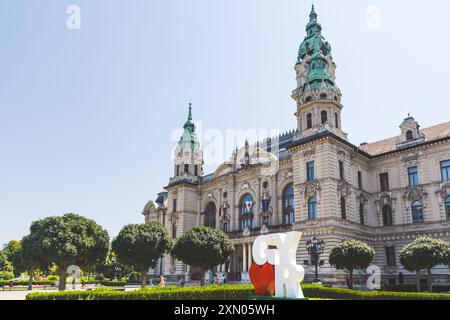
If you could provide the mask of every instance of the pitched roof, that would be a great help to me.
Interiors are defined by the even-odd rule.
[[[373,156],[397,150],[397,142],[400,136],[396,136],[387,139],[364,145],[361,145],[361,149],[369,154]],[[444,138],[450,137],[450,122],[446,122],[434,126],[422,129],[421,130],[425,137],[425,143]]]

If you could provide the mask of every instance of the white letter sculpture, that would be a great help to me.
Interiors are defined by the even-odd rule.
[[[296,263],[296,253],[302,234],[301,232],[291,232],[282,234],[272,234],[259,236],[254,242],[252,250],[254,260],[256,264],[261,265],[268,263],[275,266],[275,296],[281,298],[293,298],[302,299],[304,296],[300,284],[304,278],[304,268]]]

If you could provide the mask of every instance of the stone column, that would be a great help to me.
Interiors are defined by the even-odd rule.
[[[271,203],[272,201],[273,214],[272,221],[273,225],[277,225],[279,224],[278,209],[278,190],[277,175],[276,173],[272,179],[272,186],[273,184],[272,192],[272,196]]]
[[[233,189],[228,196],[230,208],[227,210],[229,210],[230,218],[230,225],[229,229],[230,231],[234,231],[237,230],[237,221],[238,221],[235,210],[235,188],[233,185]]]
[[[202,212],[201,203],[201,196],[199,196],[198,199],[198,206],[197,221],[197,225],[200,226],[202,225],[201,216],[201,210]]]
[[[242,270],[243,272],[247,271],[246,267],[247,259],[246,249],[246,245],[245,243],[242,245],[243,249],[243,265]]]
[[[259,215],[261,203],[261,178],[258,178],[257,186],[256,203],[256,211],[254,214],[256,218],[256,222],[256,227],[260,227],[262,222],[259,220],[261,220]],[[255,226],[255,225],[253,226],[254,228]]]
[[[249,246],[248,247],[248,257],[247,270],[245,271],[249,271],[250,267],[252,263],[252,245],[253,244],[249,243],[245,245]]]
[[[220,189],[218,208],[217,206],[216,210],[216,214],[215,212],[216,218],[216,229],[220,230],[220,218],[219,213],[220,211],[222,215],[223,214],[221,206],[222,206],[222,199],[223,189]]]

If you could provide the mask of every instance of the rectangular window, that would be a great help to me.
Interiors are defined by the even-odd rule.
[[[385,247],[386,259],[387,266],[392,266],[390,267],[396,266],[395,249],[395,247],[393,246],[389,247]]]
[[[177,199],[173,199],[173,212],[177,212]]]
[[[412,168],[408,168],[408,174],[409,186],[412,187],[418,186],[419,184],[418,168],[416,167],[410,167]]]
[[[442,181],[450,181],[450,160],[446,160],[448,161],[442,161],[441,164],[441,169]]]
[[[307,181],[313,181],[315,179],[314,166],[314,161],[313,161],[306,163],[307,169]]]
[[[362,172],[360,171],[358,171],[358,187],[359,189],[363,189],[362,182]]]
[[[189,165],[187,164],[185,164],[184,167],[184,173],[188,173],[189,169]]]
[[[379,175],[380,179],[380,187],[382,192],[389,191],[389,177],[388,173],[383,173]]]
[[[344,163],[341,161],[339,161],[339,176],[341,181],[342,181],[346,180],[344,178]]]

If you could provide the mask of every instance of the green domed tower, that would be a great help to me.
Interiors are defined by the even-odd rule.
[[[306,27],[306,36],[300,46],[295,67],[297,82],[297,87],[293,92],[292,97],[297,103],[297,113],[296,113],[300,135],[309,135],[315,133],[319,130],[329,130],[347,140],[347,136],[341,129],[341,121],[340,114],[342,109],[341,100],[341,93],[335,82],[335,73],[336,65],[331,54],[331,45],[322,34],[322,27],[318,20],[318,16],[313,5],[309,17],[309,21]]]
[[[192,112],[192,105],[190,102],[189,105],[188,117],[183,127],[184,130],[175,150],[174,157],[174,177],[170,180],[170,184],[181,182],[197,183],[202,175],[203,173],[203,154],[197,137],[195,124],[193,123]]]

